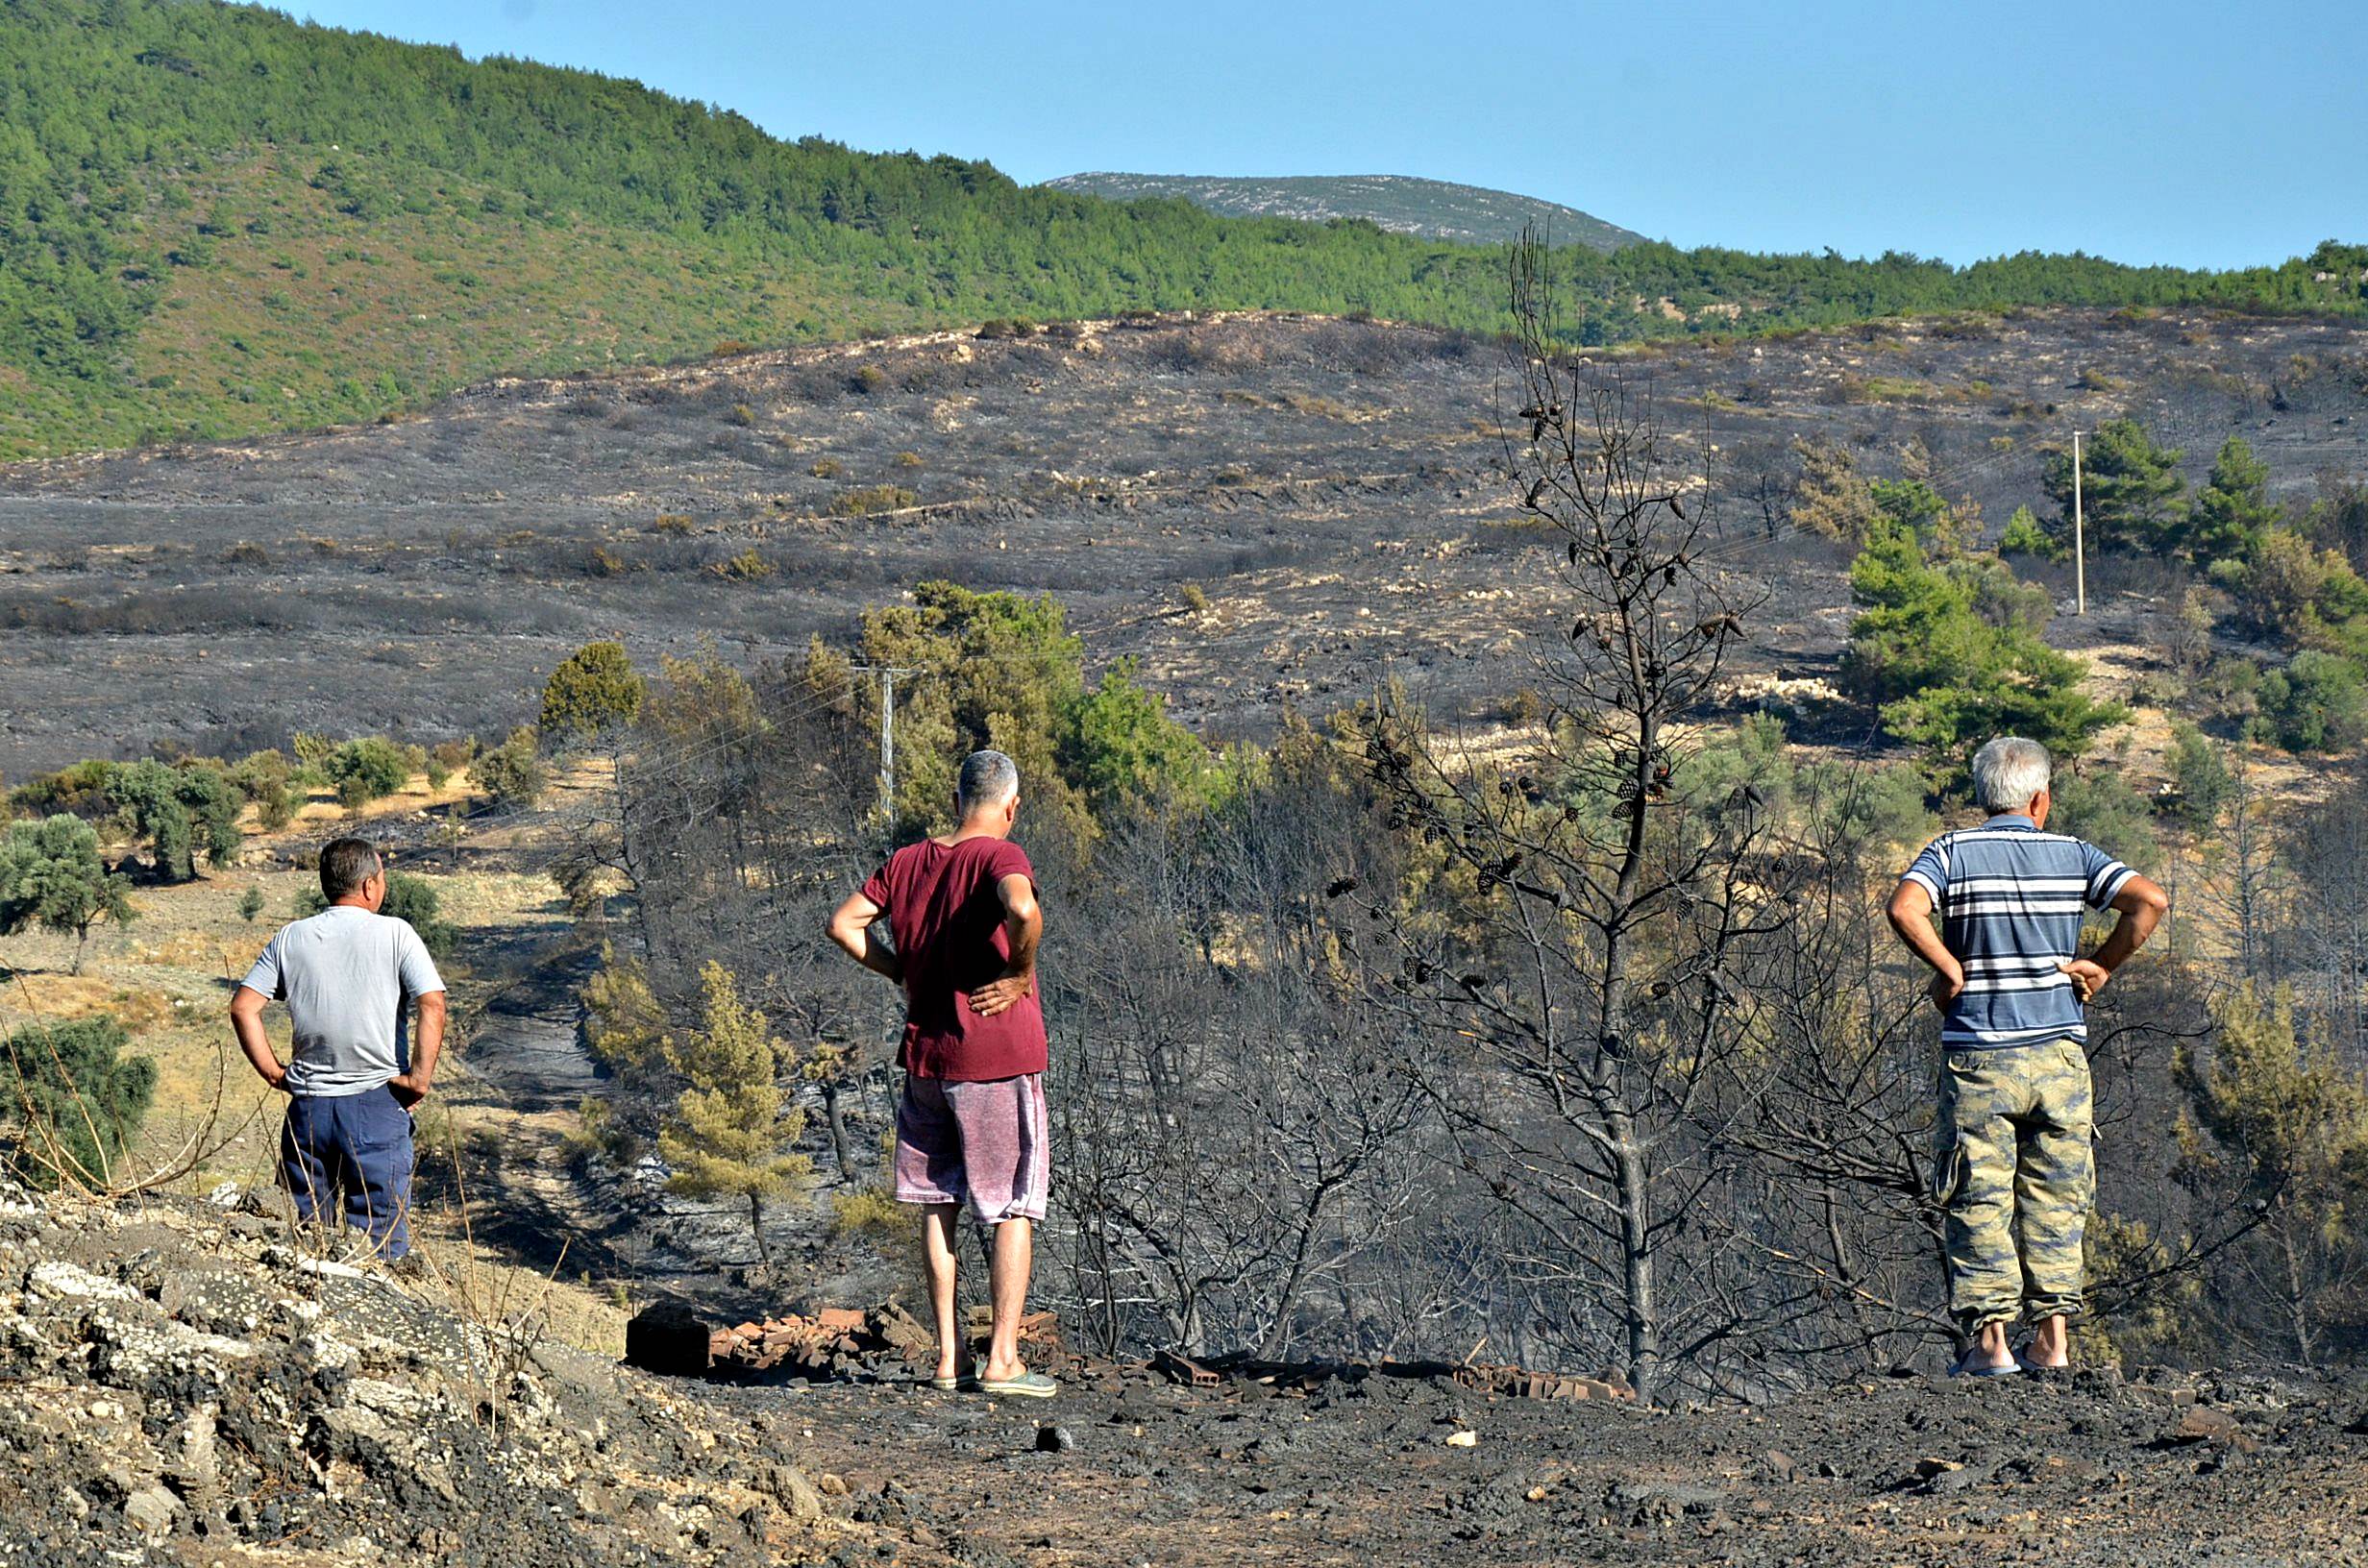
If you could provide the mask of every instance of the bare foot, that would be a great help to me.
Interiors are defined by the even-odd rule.
[[[2068,1326],[2065,1317],[2059,1315],[2039,1320],[2022,1357],[2025,1365],[2040,1369],[2067,1369],[2069,1364]]]
[[[1963,1375],[1988,1371],[2016,1370],[2018,1362],[2007,1340],[2005,1322],[1994,1322],[1984,1327],[1975,1336],[1957,1364],[1958,1374]]]

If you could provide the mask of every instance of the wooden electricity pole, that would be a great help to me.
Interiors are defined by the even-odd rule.
[[[900,676],[914,675],[924,673],[919,667],[878,667],[858,665],[850,667],[853,674],[876,674],[880,678],[881,697],[880,701],[879,777],[881,808],[884,816],[893,821],[895,816],[894,739],[895,683]]]
[[[2076,615],[2085,616],[2084,532],[2083,510],[2083,485],[2081,445],[2081,432],[2075,429],[2072,433],[2075,540]]]

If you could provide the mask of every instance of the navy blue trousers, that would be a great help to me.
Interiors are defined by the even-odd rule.
[[[282,1178],[303,1221],[342,1216],[345,1224],[367,1232],[376,1250],[391,1261],[408,1251],[407,1221],[413,1166],[413,1117],[384,1087],[350,1095],[330,1097],[291,1096],[284,1124],[281,1147]]]

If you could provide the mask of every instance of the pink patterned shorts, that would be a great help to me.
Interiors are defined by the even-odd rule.
[[[897,1117],[896,1197],[901,1202],[920,1205],[967,1204],[981,1222],[991,1225],[1012,1218],[1044,1219],[1048,1196],[1048,1144],[1047,1104],[1040,1073],[984,1082],[952,1082],[907,1075]]]

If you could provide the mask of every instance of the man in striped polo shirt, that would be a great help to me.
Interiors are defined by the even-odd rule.
[[[1933,1190],[1946,1210],[1944,1237],[1953,1312],[1968,1343],[1955,1370],[1987,1377],[2068,1364],[2068,1318],[2082,1310],[2084,1224],[2093,1194],[2092,1111],[2084,1005],[2150,936],[2168,907],[2161,888],[2091,844],[2044,830],[2051,804],[2049,756],[2034,740],[2003,736],[1981,747],[1972,763],[1976,796],[1989,819],[1978,827],[1943,834],[1917,856],[1889,900],[1886,914],[1899,938],[1935,971],[1930,993],[1944,1017]],[[2091,958],[2077,957],[2084,910],[2110,908],[2122,917]],[[2023,1361],[2008,1346],[2007,1328],[2019,1316],[2036,1325]]]

